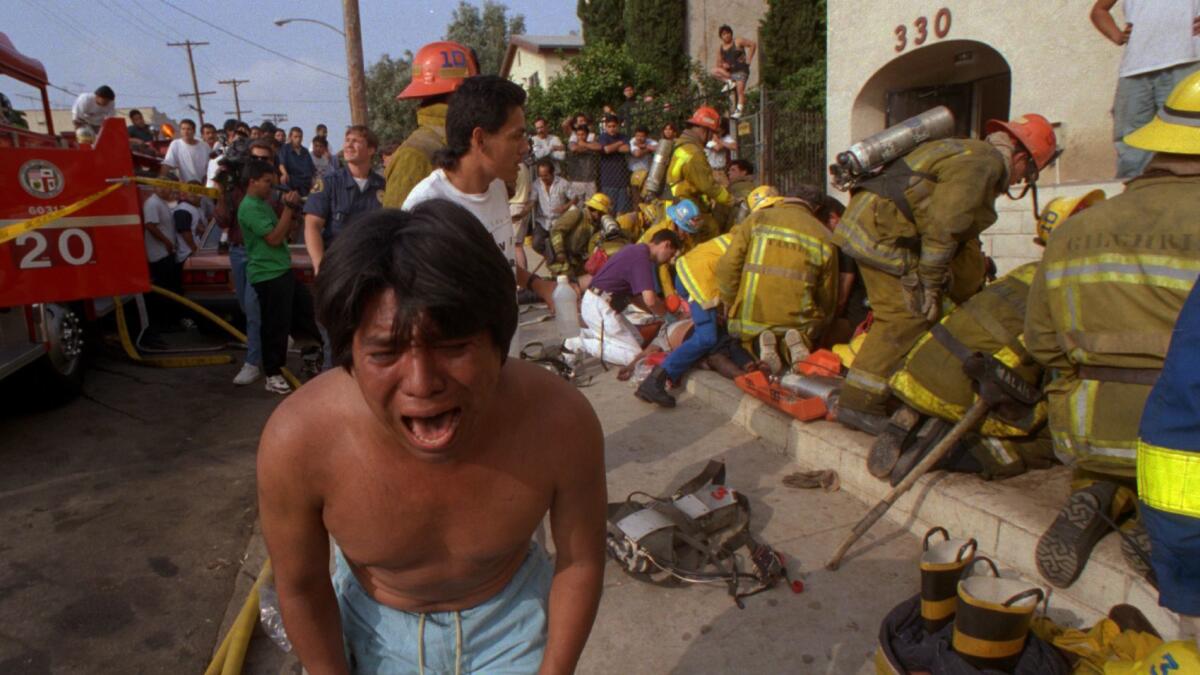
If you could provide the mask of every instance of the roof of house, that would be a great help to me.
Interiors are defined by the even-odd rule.
[[[500,73],[502,77],[508,77],[517,48],[535,52],[546,52],[561,51],[569,53],[574,53],[580,51],[584,45],[583,38],[575,33],[566,35],[515,35],[511,36],[502,67]]]

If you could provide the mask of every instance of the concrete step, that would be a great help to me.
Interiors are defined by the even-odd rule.
[[[1055,589],[1043,580],[1037,570],[1033,553],[1038,539],[1054,519],[1069,493],[1070,469],[1060,466],[1000,481],[984,481],[974,475],[936,472],[924,477],[890,509],[886,517],[920,536],[936,524],[946,528],[954,537],[974,537],[979,543],[979,552],[1000,563],[1003,576],[1018,575],[1050,591],[1050,616],[1061,623],[1079,626],[1091,625],[1116,604],[1127,603],[1139,608],[1167,640],[1177,637],[1181,630],[1178,615],[1158,605],[1158,592],[1129,569],[1120,553],[1118,536],[1110,533],[1097,546],[1080,578],[1069,589]],[[802,423],[742,393],[733,383],[707,370],[690,373],[685,389],[720,414],[763,440],[765,446],[783,454],[807,469],[836,469],[843,489],[872,505],[889,493],[890,486],[867,472],[866,459],[874,437],[828,421]],[[848,553],[850,558],[869,541],[870,533]]]

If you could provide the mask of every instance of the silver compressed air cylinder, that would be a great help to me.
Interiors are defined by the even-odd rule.
[[[815,375],[793,374],[784,375],[780,381],[780,385],[804,398],[818,398],[824,401],[827,405],[831,404],[833,397],[839,392],[842,385],[843,379],[838,377],[831,377]]]
[[[955,122],[952,112],[946,106],[938,106],[901,122],[854,144],[844,152],[837,156],[838,163],[852,174],[860,175],[904,155],[922,143],[949,137],[954,134]]]
[[[661,139],[655,152],[643,189],[643,194],[649,196],[658,196],[664,187],[667,172],[674,147],[674,141],[670,139]]]

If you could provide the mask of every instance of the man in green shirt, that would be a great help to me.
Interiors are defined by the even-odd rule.
[[[258,296],[261,309],[262,366],[266,376],[266,391],[282,394],[291,393],[291,388],[280,372],[286,361],[289,334],[294,336],[301,347],[307,371],[315,372],[320,358],[322,342],[315,320],[312,298],[306,287],[297,283],[291,269],[291,258],[287,240],[294,210],[299,207],[299,194],[293,191],[283,196],[283,212],[278,218],[267,201],[277,181],[276,169],[268,162],[250,161],[246,168],[246,195],[238,208],[237,217],[244,239],[247,256],[247,277]]]

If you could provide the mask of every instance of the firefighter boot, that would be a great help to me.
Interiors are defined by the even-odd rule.
[[[666,389],[668,377],[666,372],[661,366],[657,366],[652,371],[639,385],[635,392],[635,396],[641,400],[657,404],[663,407],[672,408],[676,406],[676,400]]]
[[[909,439],[912,431],[917,425],[921,418],[917,411],[907,405],[903,405],[892,414],[886,427],[873,444],[867,462],[869,472],[877,478],[885,478],[890,475]]]
[[[953,620],[957,605],[957,586],[963,572],[974,560],[977,547],[976,539],[952,539],[945,528],[933,527],[924,536],[922,553],[919,563],[921,577],[920,612],[927,632],[931,635]],[[941,542],[931,542],[936,533],[943,537]]]
[[[1055,520],[1039,540],[1035,550],[1036,564],[1043,577],[1053,585],[1062,588],[1070,586],[1079,576],[1096,543],[1111,529],[1110,520],[1103,517],[1111,511],[1119,486],[1114,482],[1099,481],[1071,494]]]

